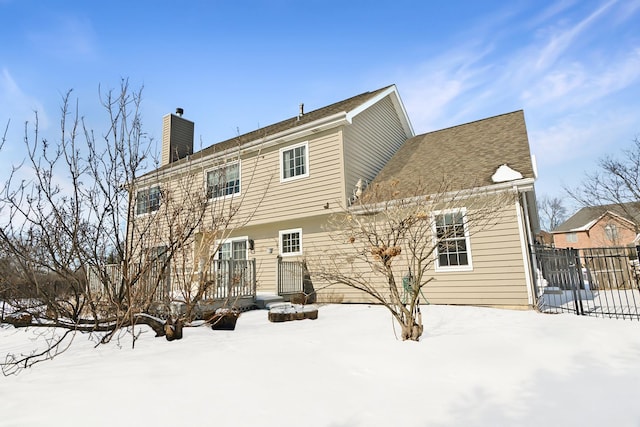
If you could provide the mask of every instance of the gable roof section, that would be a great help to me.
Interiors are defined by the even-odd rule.
[[[311,130],[317,125],[335,118],[336,121],[343,120],[350,122],[358,114],[388,95],[393,95],[392,100],[402,123],[410,136],[414,134],[407,114],[397,92],[395,85],[390,85],[371,92],[365,92],[355,96],[329,105],[282,121],[211,145],[191,155],[189,160],[194,160],[233,149],[243,148],[253,143],[275,138],[307,129]],[[156,169],[153,173],[185,163],[188,159],[184,158]]]
[[[640,203],[625,203],[624,208],[617,204],[613,204],[589,207],[583,207],[577,212],[553,230],[552,233],[561,233],[583,231],[587,231],[603,217],[607,214],[611,214],[618,217],[623,221],[627,221],[633,224],[634,221],[633,216],[640,219]]]
[[[494,185],[492,177],[501,165],[506,165],[526,178],[536,179],[531,158],[523,110],[513,112],[416,136],[407,140],[372,182],[381,184],[397,180],[408,193],[398,195],[402,197],[410,197],[419,184],[428,193],[437,193],[442,187],[443,178],[447,184],[447,189],[452,191]]]

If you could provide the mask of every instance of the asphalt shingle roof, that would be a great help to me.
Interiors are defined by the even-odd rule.
[[[509,113],[416,136],[408,139],[372,182],[381,184],[397,180],[408,193],[398,195],[402,197],[412,196],[411,192],[419,185],[427,194],[439,192],[444,179],[447,183],[447,190],[451,191],[494,184],[491,177],[500,165],[505,164],[526,178],[534,178],[534,171],[529,150],[529,146],[523,110]]]
[[[633,222],[637,222],[640,217],[640,203],[625,203],[624,208],[617,204],[612,204],[588,207],[583,207],[577,212],[553,230],[552,233],[559,233],[582,229],[609,211]]]
[[[355,109],[390,87],[391,85],[369,92],[365,92],[355,96],[332,104],[306,113],[301,116],[295,116],[287,119],[223,141],[211,145],[191,155],[191,159],[196,159],[202,157],[231,148],[236,148],[248,143],[291,129],[343,112],[347,113]],[[182,159],[163,166],[157,170],[162,170],[168,168],[184,163],[187,159]]]

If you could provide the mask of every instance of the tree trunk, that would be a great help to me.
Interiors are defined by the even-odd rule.
[[[423,325],[422,325],[412,321],[408,324],[402,324],[402,339],[405,340],[419,341],[419,339],[423,332]]]

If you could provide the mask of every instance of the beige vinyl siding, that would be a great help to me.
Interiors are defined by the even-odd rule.
[[[326,230],[326,225],[329,218],[329,214],[290,221],[283,221],[255,226],[245,227],[234,231],[230,237],[241,236],[246,236],[254,241],[254,252],[249,254],[249,258],[255,258],[257,269],[257,292],[277,293],[277,257],[279,253],[279,231],[298,228],[302,229],[302,255],[284,257],[283,261],[299,261],[306,260],[311,270],[326,257],[326,251],[331,251],[338,244],[333,240],[334,236]],[[336,286],[327,288],[327,284],[312,276],[312,281],[321,301],[342,302],[366,302],[365,295],[353,289]]]
[[[352,125],[344,127],[344,147],[345,189],[347,198],[351,196],[355,185],[360,178],[365,184],[374,178],[407,138],[411,136],[406,134],[394,108],[393,103],[388,95],[381,101],[354,117]]]
[[[264,292],[277,293],[277,258],[279,254],[279,232],[283,230],[302,229],[302,256],[289,256],[282,258],[286,261],[299,261],[314,257],[319,248],[331,247],[331,241],[324,227],[328,219],[328,214],[296,220],[272,222],[273,223],[238,228],[229,237],[246,236],[254,241],[254,251],[249,254],[249,258],[255,258],[257,269],[256,275],[258,292]]]
[[[470,240],[473,270],[465,272],[433,272],[434,280],[425,287],[424,294],[430,303],[485,305],[511,307],[528,305],[527,282],[519,234],[516,205],[511,205],[502,214],[496,225],[477,233],[472,228]],[[332,252],[342,242],[335,242],[326,230],[326,224],[333,209],[325,210],[323,205],[331,193],[318,189],[324,198],[319,199],[313,194],[296,197],[295,191],[288,197],[282,188],[312,180],[317,172],[320,176],[317,185],[335,188],[340,186],[331,180],[326,173],[321,174],[312,165],[309,178],[280,185],[278,178],[269,189],[264,204],[259,207],[256,216],[263,222],[251,221],[251,227],[236,222],[231,236],[245,236],[254,240],[255,250],[249,257],[256,258],[258,291],[275,293],[277,289],[277,258],[279,251],[278,232],[282,230],[302,228],[303,254],[298,257],[287,257],[287,260],[306,259],[313,270],[312,262],[320,262],[327,251]],[[163,189],[171,188],[171,198],[179,201],[191,192],[203,191],[204,181],[203,168],[190,175],[174,176],[170,188],[166,182],[160,182]],[[312,277],[321,301],[372,302],[364,293],[342,286],[325,288],[325,284]],[[309,143],[321,152],[330,150],[339,139],[337,134],[320,135]],[[144,218],[155,218],[155,225],[166,224],[157,228],[166,228],[168,217],[162,207],[159,211]],[[148,248],[162,243],[162,236],[154,234],[148,241]],[[396,278],[400,280],[407,270],[398,262]],[[371,279],[385,286],[380,276],[371,275]],[[276,160],[278,151],[277,147],[270,153],[261,153],[266,157],[275,152]],[[243,162],[243,181],[248,168]],[[265,174],[268,168],[258,168],[257,172]],[[327,152],[324,157],[330,162],[331,154]],[[269,214],[271,209],[280,213]],[[230,199],[225,199],[223,203],[228,204]]]
[[[313,134],[307,137],[294,139],[245,152],[240,155],[241,185],[241,194],[226,199],[223,203],[225,207],[241,205],[236,217],[239,223],[257,225],[327,214],[338,211],[352,193],[355,182],[360,176],[367,180],[372,179],[406,138],[404,131],[390,98],[386,97],[354,117],[352,124]],[[238,154],[228,154],[226,159],[207,159],[188,164],[175,171],[170,170],[162,171],[160,179],[165,182],[171,180],[172,195],[177,199],[182,195],[192,194],[196,190],[205,192],[205,171],[238,159]],[[304,143],[308,142],[309,176],[285,182],[280,182],[280,149]],[[185,184],[176,185],[176,181],[183,181],[188,174],[188,191],[184,190]],[[167,115],[164,125],[169,126],[174,116]],[[351,136],[347,144],[343,144],[343,136],[346,132]],[[154,181],[153,176],[147,176],[144,181]],[[351,178],[345,180],[345,169]],[[210,202],[216,205],[223,205],[220,201]],[[345,198],[345,186],[349,192]],[[342,150],[350,150],[349,155]],[[349,164],[344,162],[347,156]]]
[[[324,207],[328,202],[332,212],[338,208],[339,202],[343,197],[341,171],[339,167],[341,163],[341,134],[338,129],[317,134],[307,139],[296,140],[276,145],[242,158],[241,192],[244,196],[240,213],[241,218],[250,218],[252,224],[256,225],[296,218],[302,218],[327,213]],[[280,183],[280,149],[294,146],[304,142],[308,142],[308,171],[310,176]]]
[[[461,304],[515,307],[528,307],[527,283],[524,262],[520,245],[516,207],[512,205],[502,213],[499,223],[491,228],[472,234],[470,241],[473,261],[473,270],[461,272],[436,272],[431,270],[427,273],[436,278],[422,290],[429,303],[444,304]],[[323,288],[324,284],[311,277],[317,289],[322,288],[319,292],[320,301],[364,302],[368,303],[373,302],[372,298],[361,292],[342,285],[335,285],[329,288]],[[312,236],[305,232],[305,254],[308,260],[310,269],[314,270],[313,262],[322,262],[323,252],[341,243],[331,239],[328,232],[319,232]],[[395,264],[396,279],[401,287],[401,280],[408,270],[401,255]],[[386,286],[381,275],[369,273],[366,266],[361,266],[361,271],[381,287]]]
[[[473,270],[465,272],[434,272],[435,280],[428,284],[425,290],[425,295],[431,303],[488,305],[497,306],[524,306],[528,305],[527,282],[519,235],[516,206],[512,206],[501,215],[500,222],[494,226],[471,236],[471,251],[473,263]]]

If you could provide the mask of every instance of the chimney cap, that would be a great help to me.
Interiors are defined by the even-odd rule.
[[[177,108],[176,109],[176,115],[180,117],[184,114],[184,109],[179,107]]]

